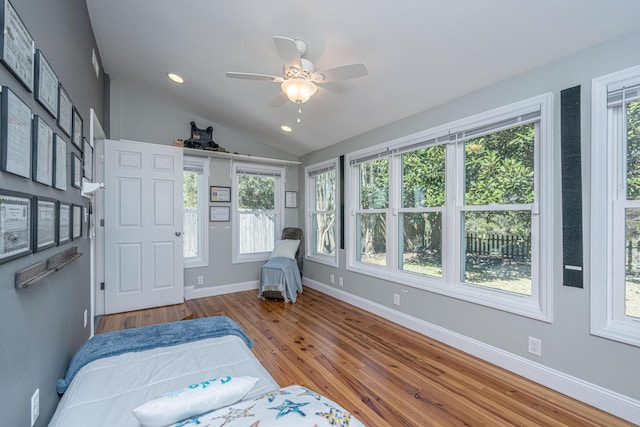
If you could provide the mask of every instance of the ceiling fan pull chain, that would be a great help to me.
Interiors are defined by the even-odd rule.
[[[301,116],[302,112],[301,108],[301,104],[302,103],[298,102],[298,114],[297,123],[300,123],[301,121]]]

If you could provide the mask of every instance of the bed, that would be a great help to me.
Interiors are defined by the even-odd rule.
[[[298,426],[345,426],[359,427],[363,425],[341,406],[310,389],[297,385],[280,387],[249,350],[253,344],[236,323],[224,316],[182,321],[97,335],[88,341],[73,357],[64,378],[58,380],[57,389],[62,396],[49,427],[103,426],[134,427],[169,425],[175,427],[200,426]]]

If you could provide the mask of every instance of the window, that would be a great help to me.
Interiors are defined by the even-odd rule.
[[[640,67],[636,67],[593,80],[592,86],[593,106],[592,130],[591,223],[591,330],[594,334],[634,345],[640,346],[640,237]]]
[[[184,264],[185,268],[208,266],[208,248],[207,217],[208,195],[207,191],[209,172],[209,159],[188,157],[185,156],[183,162],[183,207],[184,211],[183,240],[183,248]]]
[[[349,155],[347,230],[355,230],[347,235],[348,269],[546,321],[551,321],[551,275],[552,247],[550,223],[552,171],[550,114],[551,94],[534,98]]]
[[[306,252],[309,259],[337,267],[337,232],[339,228],[338,221],[339,217],[337,213],[339,199],[337,181],[338,166],[337,159],[331,161],[305,167],[306,180],[307,218],[306,225],[309,235],[306,240],[307,247]]]
[[[283,168],[239,163],[234,163],[233,168],[233,199],[235,218],[232,226],[234,230],[233,253],[233,262],[249,262],[266,260],[274,247],[275,240],[279,238],[282,229],[281,220],[283,186],[282,179],[284,172]]]

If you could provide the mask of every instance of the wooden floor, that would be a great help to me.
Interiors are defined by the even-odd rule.
[[[317,391],[338,402],[368,426],[606,426],[633,426],[622,420],[560,394],[419,334],[307,287],[295,304],[258,300],[256,290],[191,300],[177,306],[104,316],[97,332],[102,332],[190,318],[226,315],[235,320],[255,342],[253,353],[281,386],[300,384]]]

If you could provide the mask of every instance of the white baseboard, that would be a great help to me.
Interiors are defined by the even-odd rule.
[[[631,398],[548,367],[441,327],[355,295],[308,278],[304,276],[303,281],[304,285],[334,297],[436,340],[444,343],[522,376],[535,382],[633,423],[640,425],[640,401]]]
[[[214,296],[250,290],[258,290],[259,286],[259,281],[251,281],[249,282],[245,282],[223,285],[198,288],[194,286],[184,286],[184,296],[185,300]]]

